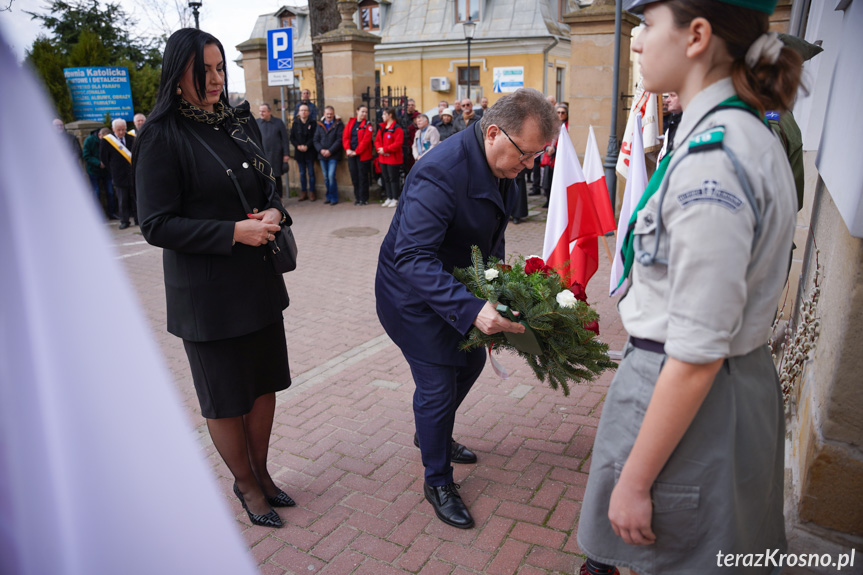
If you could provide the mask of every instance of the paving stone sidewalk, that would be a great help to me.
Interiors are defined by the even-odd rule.
[[[264,575],[325,573],[385,575],[389,573],[525,575],[576,572],[584,560],[576,541],[576,531],[599,414],[613,373],[608,372],[591,384],[574,386],[569,397],[536,380],[527,366],[515,355],[501,354],[498,359],[513,373],[509,380],[499,380],[488,365],[457,414],[455,437],[478,453],[478,464],[455,466],[455,478],[475,519],[476,528],[462,531],[442,524],[422,496],[423,472],[418,449],[413,446],[412,381],[405,359],[384,332],[376,316],[373,285],[378,251],[395,210],[372,204],[360,208],[344,201],[336,206],[287,199],[299,247],[299,268],[284,277],[291,299],[285,321],[293,385],[278,396],[269,467],[277,483],[297,501],[297,507],[278,510],[287,525],[279,531],[251,525],[231,491],[230,474],[211,444],[196,398],[181,341],[167,333],[160,249],[147,245],[136,226],[122,231],[112,224],[117,250],[137,291],[190,418],[250,550]],[[609,262],[600,246],[600,268],[588,287],[589,300],[600,312],[602,339],[620,351],[626,338],[613,301],[606,296]],[[541,254],[546,213],[532,197],[532,218],[507,229],[507,254]]]

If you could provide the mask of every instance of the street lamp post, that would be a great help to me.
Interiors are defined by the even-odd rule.
[[[467,21],[463,22],[463,29],[464,35],[467,41],[467,97],[473,102],[471,95],[471,62],[470,53],[471,41],[474,36],[476,25],[476,23],[472,21],[470,15]]]
[[[199,9],[202,5],[202,1],[195,1],[193,0],[188,2],[189,7],[192,9],[195,21],[195,28],[199,30]]]

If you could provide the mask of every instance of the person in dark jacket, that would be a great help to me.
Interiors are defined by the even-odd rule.
[[[354,189],[355,205],[368,205],[369,189],[370,173],[373,154],[373,125],[368,119],[368,106],[360,105],[357,109],[356,117],[350,119],[343,133],[343,144]]]
[[[460,344],[474,325],[486,334],[525,331],[522,325],[505,319],[490,302],[476,297],[451,275],[454,267],[471,266],[471,246],[478,246],[485,260],[491,256],[505,259],[504,233],[515,201],[512,179],[525,167],[531,167],[538,150],[553,137],[556,125],[550,106],[538,90],[524,88],[501,98],[480,121],[444,141],[420,163],[422,169],[412,170],[380,251],[375,286],[377,313],[383,327],[408,360],[416,387],[412,404],[416,427],[415,443],[420,449],[425,470],[424,493],[439,519],[451,526],[466,529],[475,524],[455,485],[451,463],[476,463],[477,456],[452,438],[456,410],[480,374],[485,362],[485,350],[460,351]]]
[[[326,187],[326,199],[325,204],[336,205],[339,200],[336,173],[337,164],[342,154],[343,148],[342,140],[344,127],[341,121],[335,117],[335,109],[331,106],[325,106],[324,111],[324,118],[318,122],[314,137],[314,147],[318,152],[318,156]]]
[[[279,197],[283,197],[282,175],[288,170],[283,171],[283,165],[286,169],[290,151],[289,137],[284,122],[279,118],[273,116],[269,104],[264,103],[259,108],[260,117],[256,120],[261,133],[264,153],[273,170],[276,183],[276,190]]]
[[[461,131],[465,129],[481,119],[481,115],[478,111],[474,111],[472,101],[468,98],[464,98],[461,102],[461,113],[456,115],[453,122],[456,130]]]
[[[318,120],[318,112],[315,103],[311,99],[311,92],[307,89],[301,90],[301,99],[296,103],[294,112],[295,118],[299,113],[300,107],[304,105],[308,107],[309,111],[309,116],[314,123]]]
[[[106,135],[102,138],[100,146],[100,157],[102,164],[106,166],[110,172],[114,188],[119,201],[120,217],[119,229],[127,229],[130,225],[130,218],[134,218],[136,226],[139,222],[137,212],[135,190],[133,186],[131,165],[132,159],[132,151],[136,137],[126,133],[126,121],[118,118],[112,122],[113,134]]]
[[[314,137],[318,123],[311,119],[308,105],[303,104],[298,107],[297,115],[293,121],[290,138],[295,150],[294,157],[298,165],[300,174],[301,190],[299,201],[316,201],[315,191],[316,187],[314,165],[317,153],[314,147]]]
[[[440,100],[438,108],[438,113],[432,118],[431,125],[437,128],[441,124],[443,111],[449,107],[448,101],[444,100]]]
[[[414,99],[408,98],[405,103],[405,110],[398,109],[396,120],[403,130],[402,171],[405,177],[412,168],[415,161],[411,150],[415,137],[417,129],[415,121],[420,114],[416,109],[416,104]]]
[[[233,490],[254,525],[281,527],[283,523],[273,507],[293,507],[294,501],[275,484],[266,467],[277,393],[291,385],[283,313],[289,302],[283,278],[273,272],[268,246],[289,216],[275,193],[272,166],[260,155],[261,135],[246,102],[233,109],[228,104],[224,49],[215,37],[197,29],[180,29],[168,39],[163,59],[161,81],[151,116],[140,132],[133,168],[142,220],[141,231],[148,242],[163,249],[168,331],[183,339],[201,409],[214,444],[234,479]],[[222,163],[236,176],[227,178]],[[252,213],[243,205],[241,193]]]
[[[442,142],[457,132],[453,123],[453,116],[454,112],[453,109],[448,107],[440,113],[441,122],[436,126],[440,135],[441,142]]]
[[[97,204],[99,204],[101,189],[105,189],[106,204],[105,208],[109,219],[116,220],[120,218],[117,214],[116,200],[110,174],[106,167],[102,164],[100,156],[101,139],[111,131],[107,128],[101,128],[93,131],[85,140],[83,148],[83,157],[88,175]]]

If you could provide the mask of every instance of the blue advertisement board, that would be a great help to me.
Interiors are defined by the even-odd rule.
[[[113,119],[121,118],[131,122],[134,112],[128,70],[124,67],[79,67],[64,69],[65,78],[71,93],[72,100],[73,114],[76,120],[84,120],[103,121],[107,113]]]

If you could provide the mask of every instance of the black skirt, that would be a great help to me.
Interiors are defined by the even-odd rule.
[[[242,336],[214,341],[196,342],[183,339],[203,417],[213,419],[241,416],[250,412],[256,399],[263,395],[287,389],[291,385],[287,348],[283,321],[279,321],[253,333]]]

